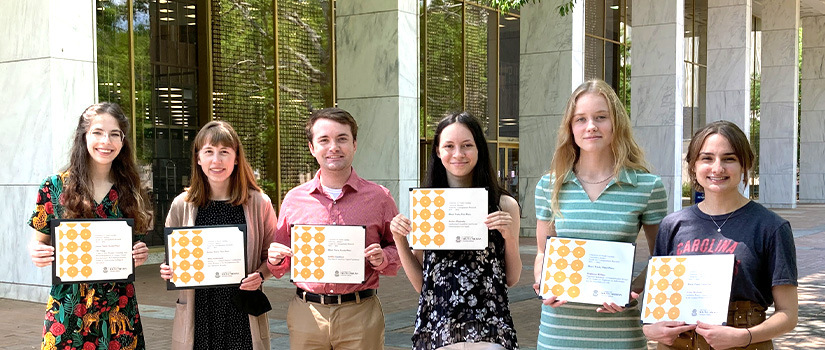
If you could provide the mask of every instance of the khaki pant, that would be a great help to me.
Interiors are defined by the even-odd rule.
[[[438,348],[438,350],[504,350],[505,348],[498,344],[486,342],[479,342],[475,343],[467,342],[461,342]]]
[[[304,301],[296,296],[291,301],[288,309],[287,320],[290,336],[290,349],[313,350],[340,350],[384,349],[384,317],[381,305],[377,295],[356,301],[337,305],[325,305]]]

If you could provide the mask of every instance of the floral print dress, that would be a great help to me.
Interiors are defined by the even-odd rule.
[[[509,309],[504,261],[504,240],[499,231],[489,231],[487,248],[483,250],[442,250],[425,251],[423,265],[423,283],[413,338],[413,349],[420,350],[434,349],[460,342],[488,342],[498,344],[507,349],[518,349],[516,335]]]
[[[48,350],[81,349],[85,350],[98,349],[118,350],[145,349],[143,334],[133,283],[117,283],[65,284],[52,286],[46,309],[41,349]],[[29,225],[43,234],[50,234],[49,220],[61,218],[63,211],[60,199],[67,173],[63,173],[45,179],[38,192],[36,209],[29,221]],[[95,218],[121,218],[122,214],[118,207],[118,194],[113,187],[101,203],[96,203]]]

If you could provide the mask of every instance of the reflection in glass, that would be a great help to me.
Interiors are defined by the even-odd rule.
[[[318,165],[307,150],[307,141],[304,130],[306,119],[313,110],[334,106],[333,93],[333,50],[331,36],[331,5],[329,0],[279,0],[277,4],[277,23],[278,39],[277,48],[278,100],[277,104],[280,140],[280,166],[281,195],[285,195],[288,190],[297,185],[310,179]]]

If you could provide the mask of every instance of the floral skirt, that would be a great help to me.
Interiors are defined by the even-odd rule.
[[[46,310],[41,349],[48,350],[81,349],[86,350],[97,349],[118,350],[146,349],[133,283],[97,283],[95,284],[65,284],[52,286]]]

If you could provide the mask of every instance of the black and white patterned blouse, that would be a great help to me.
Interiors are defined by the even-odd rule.
[[[504,261],[504,240],[499,231],[489,231],[488,247],[483,250],[451,251],[425,251],[423,265],[423,283],[413,338],[413,349],[422,350],[434,349],[460,342],[489,342],[499,344],[508,349],[518,349],[516,335],[509,309]]]

